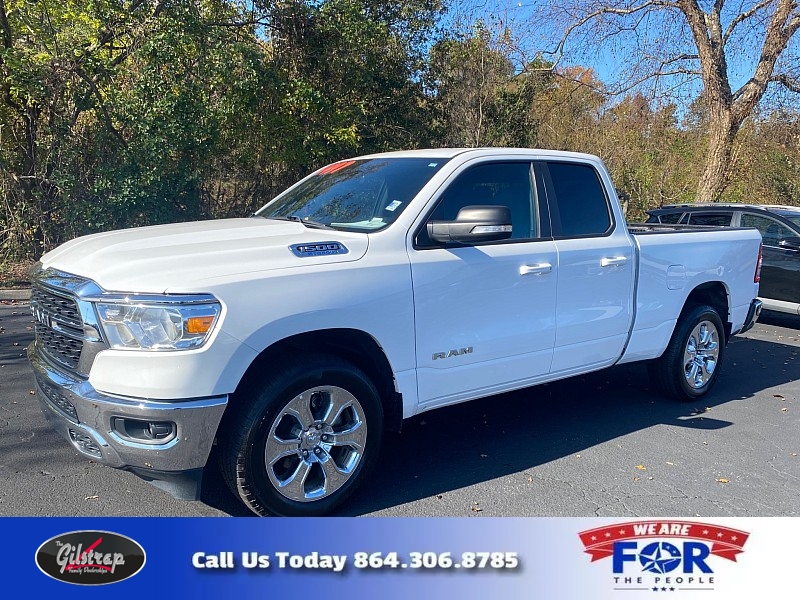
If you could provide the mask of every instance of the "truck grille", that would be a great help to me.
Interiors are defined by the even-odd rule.
[[[31,293],[31,310],[35,320],[35,332],[38,344],[44,353],[50,358],[59,364],[73,371],[77,371],[84,342],[83,338],[84,334],[82,319],[76,303],[73,298],[55,293],[46,288],[34,286]]]

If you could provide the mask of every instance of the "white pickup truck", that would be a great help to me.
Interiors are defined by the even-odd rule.
[[[309,175],[247,218],[186,223],[116,231],[77,238],[46,254],[34,269],[31,308],[36,319],[35,342],[28,348],[41,406],[50,423],[85,456],[112,467],[130,470],[180,498],[198,497],[202,471],[216,442],[222,473],[233,492],[257,514],[314,516],[328,513],[355,490],[376,460],[384,430],[399,430],[403,420],[428,410],[630,362],[647,361],[662,390],[684,400],[704,395],[716,381],[728,338],[751,327],[757,318],[760,236],[757,229],[627,225],[610,176],[599,158],[590,155],[529,149],[426,149],[374,155],[334,163]]]

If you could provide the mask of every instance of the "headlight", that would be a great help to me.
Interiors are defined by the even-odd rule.
[[[177,350],[200,347],[212,333],[222,308],[218,302],[196,303],[188,304],[177,301],[148,303],[144,302],[96,302],[97,313],[109,344],[114,349]]]

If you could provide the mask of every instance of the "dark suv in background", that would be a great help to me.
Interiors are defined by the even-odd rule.
[[[680,224],[714,226],[755,227],[761,232],[763,243],[763,259],[759,295],[764,308],[794,314],[800,314],[800,207],[765,205],[731,204],[714,203],[710,204],[695,204],[669,205],[649,211],[648,223]]]

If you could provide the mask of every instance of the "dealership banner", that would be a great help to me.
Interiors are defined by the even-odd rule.
[[[9,577],[24,588],[24,597],[141,599],[146,597],[213,598],[288,598],[329,600],[358,597],[385,600],[423,598],[639,599],[731,599],[761,597],[776,600],[797,598],[795,540],[800,539],[800,520],[788,518],[654,518],[650,519],[554,518],[12,518],[1,518],[0,563]]]

